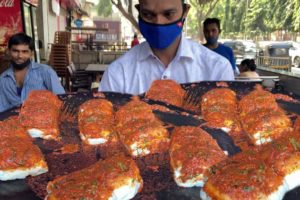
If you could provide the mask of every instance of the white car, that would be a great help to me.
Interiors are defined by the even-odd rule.
[[[295,67],[299,67],[300,69],[300,43],[294,42],[292,42],[292,46],[289,51],[289,55],[291,58],[292,63]]]

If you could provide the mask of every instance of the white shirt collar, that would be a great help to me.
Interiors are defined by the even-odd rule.
[[[187,58],[194,60],[192,59],[194,59],[192,50],[189,44],[187,44],[187,40],[186,38],[182,36],[181,39],[176,55],[174,59]],[[146,59],[150,57],[156,57],[153,52],[148,42],[144,42],[143,44],[142,42],[143,47],[140,52],[139,55],[138,60],[141,61]]]

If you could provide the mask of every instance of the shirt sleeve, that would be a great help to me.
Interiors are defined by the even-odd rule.
[[[5,111],[12,107],[12,106],[7,99],[5,94],[4,93],[3,89],[0,85],[0,113]]]
[[[112,63],[104,73],[100,82],[100,87],[99,85],[98,91],[107,92],[115,92],[124,93],[125,91],[125,79],[123,71],[119,69],[122,69],[122,66],[119,64],[115,62],[113,63]]]
[[[230,59],[229,60],[231,64],[233,70],[235,71],[236,69],[236,64],[234,54],[231,48],[230,51]]]
[[[236,78],[234,76],[234,72],[231,65],[228,60],[225,60],[224,67],[223,74],[222,72],[220,80],[227,81],[232,81]]]
[[[56,94],[64,94],[65,92],[65,91],[60,82],[59,78],[56,73],[52,68],[48,67],[46,79],[46,85],[47,89],[51,91]]]
[[[0,93],[1,97],[0,98],[0,113],[3,112],[8,109],[7,104],[8,106],[8,102],[6,101],[5,100]]]

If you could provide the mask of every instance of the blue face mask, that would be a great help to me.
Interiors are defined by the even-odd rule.
[[[175,40],[182,32],[183,25],[185,20],[181,18],[181,19],[173,23],[164,25],[145,22],[144,20],[139,17],[139,24],[140,30],[142,34],[152,48],[159,49],[164,49],[170,46]]]
[[[218,37],[213,37],[209,38],[205,38],[207,42],[208,45],[213,45],[217,43],[218,41]]]

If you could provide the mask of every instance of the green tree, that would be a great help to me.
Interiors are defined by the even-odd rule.
[[[192,34],[202,41],[203,41],[204,37],[203,32],[203,22],[212,12],[216,6],[219,1],[220,0],[190,0],[190,4],[192,5],[191,12],[189,15],[190,16],[189,19],[190,22],[189,27],[192,33]]]
[[[271,31],[272,25],[271,21],[272,17],[272,11],[274,8],[272,7],[273,3],[272,0],[252,0],[249,7],[249,11],[247,17],[245,21],[246,30],[257,30],[263,33],[267,33]]]
[[[294,5],[294,7],[293,14],[294,12],[293,19],[293,29],[294,31],[298,31],[299,33],[300,29],[300,0],[295,0],[293,1]]]
[[[112,5],[111,0],[100,0],[98,4],[96,5],[94,9],[96,10],[99,16],[107,17],[111,15],[112,13]]]

